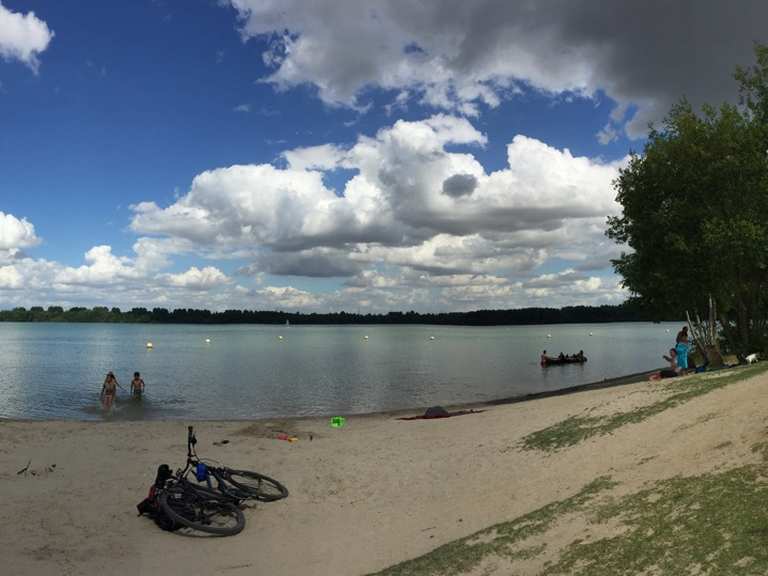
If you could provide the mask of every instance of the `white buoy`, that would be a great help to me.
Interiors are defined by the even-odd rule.
[[[283,340],[283,336],[281,335],[279,335],[278,338],[279,340]]]
[[[148,349],[152,349],[153,347],[153,343],[150,341],[149,340],[146,344],[146,348]]]
[[[551,334],[547,334],[546,338],[547,337],[549,339],[553,338],[552,337],[552,336]]]
[[[206,343],[210,343],[211,341],[211,339],[210,338],[206,338],[205,341]]]
[[[435,337],[433,336],[429,336],[429,340],[435,340]]]
[[[364,335],[363,338],[364,340],[368,340],[369,338],[369,336],[368,335]]]
[[[589,336],[593,336],[593,332],[589,332]]]
[[[666,330],[666,333],[670,333],[670,329],[668,327]]]

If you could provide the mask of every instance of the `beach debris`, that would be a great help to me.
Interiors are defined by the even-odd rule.
[[[750,364],[758,362],[758,355],[757,353],[753,353],[748,355],[745,359],[748,364]]]
[[[338,428],[342,428],[345,424],[345,418],[341,416],[335,416],[330,419],[330,423],[331,427]]]
[[[397,418],[401,420],[434,419],[439,418],[444,418],[469,414],[481,413],[485,410],[463,410],[451,412],[440,406],[428,407],[423,415]]]
[[[298,437],[294,436],[291,436],[285,433],[279,433],[275,438],[280,440],[284,440],[292,443],[296,441],[298,441]]]
[[[309,434],[309,438],[311,442],[313,439],[313,434]]]
[[[42,475],[44,472],[46,475],[55,471],[56,465],[55,463],[47,466],[41,470],[31,469],[31,460],[29,460],[26,466],[18,471],[17,471],[16,475],[22,475],[27,476],[27,474],[34,476]]]
[[[229,440],[225,439],[224,440],[218,441],[213,442],[213,445],[219,446],[221,445],[225,445],[229,443]]]

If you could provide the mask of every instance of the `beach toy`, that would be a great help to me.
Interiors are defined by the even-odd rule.
[[[153,343],[150,341],[149,340],[146,344],[146,348],[148,349],[152,349],[153,347]]]
[[[331,427],[338,428],[342,428],[345,424],[345,418],[341,416],[335,416],[330,419],[330,423]]]

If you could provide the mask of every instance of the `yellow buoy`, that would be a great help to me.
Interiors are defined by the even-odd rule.
[[[152,349],[153,347],[153,343],[149,341],[146,344],[146,348],[148,349]]]

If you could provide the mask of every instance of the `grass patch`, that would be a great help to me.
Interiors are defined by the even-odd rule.
[[[555,451],[574,445],[592,436],[608,434],[627,424],[638,423],[666,410],[673,408],[692,399],[733,383],[750,378],[768,370],[768,362],[758,364],[733,370],[715,378],[710,375],[695,376],[663,385],[663,389],[672,393],[663,400],[625,412],[600,417],[594,416],[572,416],[556,424],[534,432],[522,438],[520,445],[523,449],[530,450]]]
[[[656,483],[652,488],[627,496],[598,510],[598,522],[618,518],[626,529],[619,535],[592,542],[574,542],[562,552],[559,561],[541,572],[541,576],[618,576],[640,574],[712,574],[747,575],[768,574],[768,548],[764,545],[768,534],[768,513],[764,504],[768,498],[768,484],[764,467],[746,466],[725,472],[686,478],[674,478]]]
[[[768,498],[768,466],[762,464],[745,466],[727,471],[690,477],[677,477],[657,482],[650,488],[610,500],[594,498],[597,494],[612,487],[612,482],[604,477],[593,482],[572,498],[554,503],[510,522],[499,524],[468,537],[446,544],[421,557],[407,561],[378,572],[375,576],[451,576],[465,573],[477,567],[483,560],[536,558],[550,546],[555,546],[555,556],[546,562],[540,559],[539,576],[627,576],[641,574],[727,574],[731,576],[768,574],[768,509],[764,506]],[[547,532],[559,517],[575,513],[587,518],[590,534],[608,534],[596,539],[578,538],[568,542],[557,542],[547,538]],[[526,539],[537,534],[536,541],[545,543],[532,546]]]
[[[370,576],[451,576],[463,574],[475,568],[485,559],[491,557],[501,557],[513,560],[522,560],[537,556],[545,549],[544,545],[520,547],[519,544],[533,535],[545,532],[561,515],[584,509],[597,494],[616,485],[607,477],[599,477],[570,498],[552,503],[514,520],[495,525],[468,536],[444,545],[421,557],[398,564]]]

